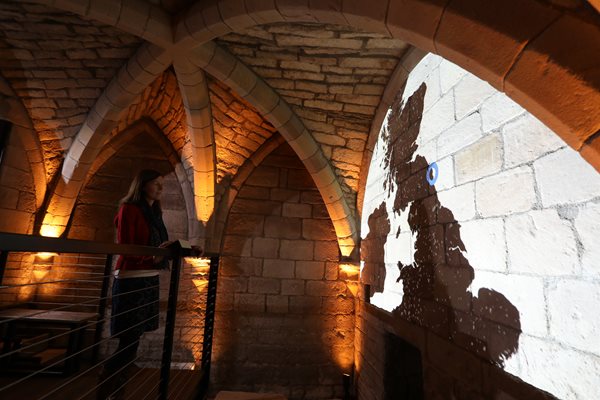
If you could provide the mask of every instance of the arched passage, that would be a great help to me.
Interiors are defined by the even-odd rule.
[[[194,229],[193,223],[195,219],[189,219],[190,209],[193,210],[191,190],[177,156],[169,142],[151,121],[141,120],[128,128],[108,143],[100,153],[92,165],[78,197],[68,229],[68,237],[73,238],[112,242],[114,238],[114,227],[113,218],[117,211],[118,201],[126,194],[133,175],[140,169],[153,168],[165,175],[165,184],[163,204],[165,223],[172,237],[188,239],[188,233]]]

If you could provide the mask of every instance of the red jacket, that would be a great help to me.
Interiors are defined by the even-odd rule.
[[[141,208],[134,204],[123,204],[115,218],[115,224],[117,228],[117,243],[124,244],[149,245],[150,237],[150,227],[144,216]],[[157,269],[153,262],[153,256],[121,256],[118,258],[115,269],[131,270],[150,269]]]

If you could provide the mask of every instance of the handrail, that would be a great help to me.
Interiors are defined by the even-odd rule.
[[[92,358],[96,364],[98,356],[98,344],[109,339],[101,339],[102,327],[104,323],[110,273],[112,267],[113,255],[154,256],[170,257],[173,261],[170,277],[169,293],[160,372],[160,378],[158,384],[158,395],[161,400],[166,400],[169,395],[169,385],[170,369],[173,347],[176,312],[178,300],[178,289],[183,257],[197,257],[210,258],[209,280],[207,291],[207,299],[202,357],[202,378],[196,395],[203,399],[208,389],[215,305],[217,273],[220,255],[212,253],[201,253],[196,249],[192,249],[175,245],[163,248],[149,246],[126,244],[103,243],[74,239],[65,239],[10,233],[0,232],[0,286],[9,253],[14,252],[34,253],[39,252],[48,252],[66,255],[70,253],[79,254],[101,254],[106,256],[104,263],[101,292],[98,307],[99,319],[89,326],[96,325]],[[85,329],[86,325],[71,331],[72,332]],[[75,357],[81,351],[70,356]]]
[[[75,239],[64,239],[21,234],[0,232],[0,251],[19,252],[40,252],[73,253],[100,254],[150,255],[161,256],[172,256],[173,250],[166,248],[161,248],[149,246],[124,244],[106,243],[95,242]]]

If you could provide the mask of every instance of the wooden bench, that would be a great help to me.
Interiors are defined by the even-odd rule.
[[[22,357],[8,357],[7,363],[3,363],[5,368],[11,369],[11,364],[14,364],[15,359],[26,360],[30,361],[29,369],[57,363],[60,359],[65,359],[64,366],[62,373],[67,375],[79,369],[80,351],[83,343],[84,327],[89,321],[98,318],[97,313],[91,313],[20,308],[0,309],[0,326],[4,325],[4,332],[2,353],[6,353],[29,346],[29,348],[14,354]],[[40,334],[27,338],[17,338],[17,329],[20,325],[28,329],[53,326],[65,327],[69,330],[67,349],[48,348],[43,345],[50,336],[46,334]],[[40,341],[42,345],[36,346]]]

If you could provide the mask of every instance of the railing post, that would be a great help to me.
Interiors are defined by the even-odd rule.
[[[216,304],[217,284],[219,261],[219,256],[211,256],[210,260],[209,281],[208,279],[207,297],[204,332],[201,367],[202,375],[199,387],[197,399],[202,399],[207,395],[210,378],[210,374],[213,334]]]
[[[99,353],[99,346],[96,345],[101,340],[106,308],[107,300],[108,290],[110,279],[110,274],[112,270],[112,266],[113,254],[107,254],[104,271],[99,304],[98,311],[98,316],[99,320],[96,325],[94,342],[93,355],[93,363],[97,362]]]
[[[177,304],[178,293],[182,259],[181,254],[181,249],[176,249],[174,257],[173,256],[167,311],[161,365],[159,389],[159,400],[166,400],[168,396],[168,390],[171,364],[173,345],[175,323]]]

